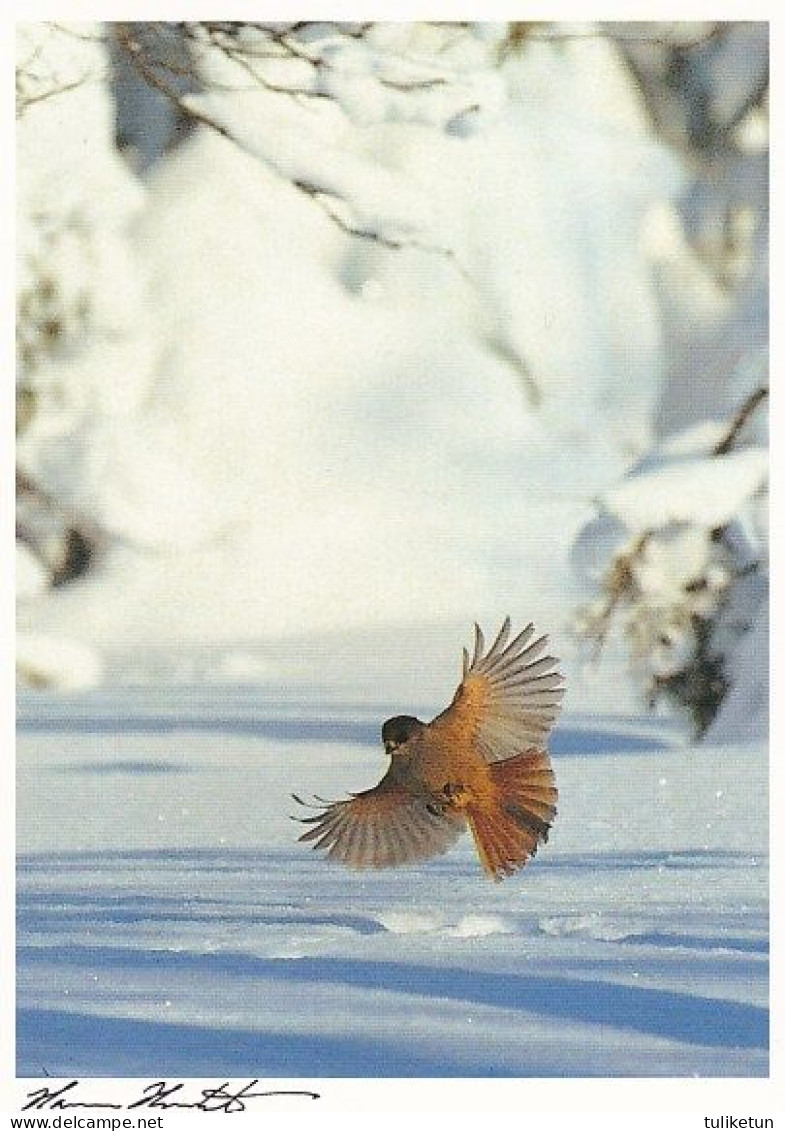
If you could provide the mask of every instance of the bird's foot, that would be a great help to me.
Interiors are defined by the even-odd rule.
[[[468,792],[462,784],[450,782],[446,782],[442,788],[442,793],[446,799],[448,805],[452,807],[459,807],[468,799]]]
[[[442,816],[448,811],[462,808],[468,798],[468,793],[462,784],[447,782],[429,801],[426,805],[427,810],[434,816]]]

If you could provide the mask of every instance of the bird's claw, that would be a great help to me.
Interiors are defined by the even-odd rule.
[[[442,792],[448,803],[454,805],[458,803],[466,797],[466,790],[462,784],[450,782],[446,782],[442,788]]]
[[[459,806],[466,797],[466,789],[461,785],[456,783],[448,782],[443,786],[436,799],[429,801],[426,805],[427,810],[434,816],[442,817],[448,809],[453,809]]]

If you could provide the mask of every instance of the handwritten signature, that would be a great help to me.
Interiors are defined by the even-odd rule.
[[[64,1110],[69,1108],[131,1110],[143,1108],[154,1109],[185,1109],[209,1112],[237,1113],[245,1111],[247,1101],[275,1096],[297,1096],[315,1100],[320,1098],[319,1093],[307,1090],[252,1090],[261,1082],[257,1077],[238,1088],[227,1080],[218,1085],[202,1088],[198,1099],[188,1099],[183,1093],[186,1085],[182,1083],[172,1083],[162,1080],[151,1083],[143,1087],[140,1095],[129,1103],[88,1101],[75,1098],[81,1082],[76,1079],[54,1090],[46,1086],[27,1094],[27,1101],[21,1110]]]

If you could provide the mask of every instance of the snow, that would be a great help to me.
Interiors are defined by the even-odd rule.
[[[652,139],[631,81],[608,43],[533,45],[531,57],[504,67],[505,99],[470,137],[458,137],[425,121],[386,119],[359,127],[342,105],[306,106],[269,95],[235,94],[222,108],[233,128],[313,183],[344,193],[360,223],[391,235],[411,231],[428,247],[447,246],[455,257],[411,247],[398,252],[344,236],[317,203],[243,151],[202,128],[165,156],[143,185],[144,201],[133,237],[133,274],[148,290],[140,331],[111,366],[124,380],[101,382],[106,342],[71,367],[71,388],[88,386],[79,410],[54,436],[35,421],[19,452],[32,477],[80,508],[107,537],[88,577],[21,610],[22,628],[100,645],[274,640],[304,632],[436,621],[449,626],[510,611],[511,595],[569,646],[565,627],[578,597],[566,554],[592,497],[619,476],[648,438],[659,363],[659,311],[639,236],[647,211],[677,183],[674,164]],[[497,34],[487,30],[448,64],[456,93]],[[389,26],[379,37],[422,36],[421,57],[434,62],[428,30]],[[610,296],[598,312],[595,293]]]
[[[767,601],[763,601],[755,611],[750,628],[734,650],[734,675],[733,684],[707,736],[708,743],[730,743],[746,741],[754,734],[766,735],[769,731],[769,674],[770,656],[769,633],[769,613]]]
[[[17,674],[25,684],[41,687],[54,687],[66,691],[90,687],[100,682],[103,674],[101,662],[95,651],[81,642],[59,637],[54,638],[35,633],[18,633],[16,640],[16,656]]]
[[[186,103],[223,126],[244,150],[290,181],[308,186],[309,190],[332,197],[347,207],[351,228],[395,242],[422,240],[433,227],[435,221],[427,195],[401,183],[398,178],[384,169],[352,156],[342,145],[326,143],[323,138],[331,122],[318,114],[307,130],[292,125],[285,131],[269,133],[260,139],[254,111],[259,101],[258,91],[248,95],[246,109],[241,95],[223,96],[212,92],[205,95],[190,95]],[[221,113],[221,103],[229,101],[230,115]],[[232,121],[239,111],[241,125]]]
[[[467,838],[435,862],[375,873],[351,873],[295,842],[291,790],[337,796],[371,785],[383,769],[378,726],[392,708],[381,695],[336,699],[322,690],[263,684],[153,688],[120,687],[63,695],[22,693],[19,700],[18,1073],[24,1076],[282,1076],[761,1076],[767,1073],[767,914],[766,761],[762,746],[687,747],[664,722],[566,714],[555,730],[552,749],[561,796],[551,840],[522,872],[498,885],[484,879]]]
[[[604,494],[602,501],[609,513],[629,525],[632,530],[643,530],[678,522],[694,522],[706,527],[716,527],[728,524],[752,497],[761,492],[768,482],[768,453],[762,449],[751,448],[705,459],[685,459],[643,474],[633,474]]]
[[[143,279],[128,238],[130,225],[144,203],[145,192],[114,147],[113,107],[106,79],[106,56],[95,25],[74,25],[68,35],[44,24],[19,24],[17,51],[31,99],[17,122],[16,145],[18,175],[17,276],[19,382],[31,392],[35,408],[17,440],[17,466],[55,499],[83,514],[103,518],[101,492],[104,482],[113,480],[107,451],[121,421],[132,418],[146,394],[150,358],[155,348],[147,333]],[[65,93],[44,98],[43,94],[63,88]]]
[[[26,600],[42,594],[46,589],[48,582],[47,573],[39,557],[35,554],[23,543],[17,541],[15,553],[15,589],[18,600]]]
[[[497,45],[504,35],[504,26],[471,25],[457,35],[451,27],[425,22],[394,22],[373,24],[361,35],[352,34],[351,25],[309,23],[282,37],[279,31],[271,40],[264,31],[245,27],[227,50],[201,45],[199,69],[211,85],[230,92],[254,87],[297,92],[303,95],[326,95],[352,123],[363,126],[388,120],[448,128],[470,110],[480,115],[497,110],[504,101],[503,85],[495,66]],[[310,103],[311,111],[325,110],[325,103]],[[232,94],[224,103],[232,107]],[[249,76],[260,81],[249,84]]]

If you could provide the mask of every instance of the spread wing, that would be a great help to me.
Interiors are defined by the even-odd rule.
[[[316,849],[324,850],[329,858],[356,869],[384,868],[423,860],[445,852],[466,828],[464,819],[428,809],[425,798],[417,796],[394,779],[390,770],[378,785],[344,800],[326,804],[317,815],[297,819],[314,826],[299,837],[299,841],[311,841]]]
[[[485,639],[479,626],[475,625],[475,645],[472,660],[464,648],[463,678],[449,708],[431,722],[428,727],[439,732],[439,741],[475,745],[487,763],[501,762],[531,747],[544,748],[564,694],[564,678],[556,671],[557,658],[546,654],[548,641],[546,636],[536,638],[536,630],[531,623],[509,643],[510,621],[507,617],[493,645],[485,654]]]

